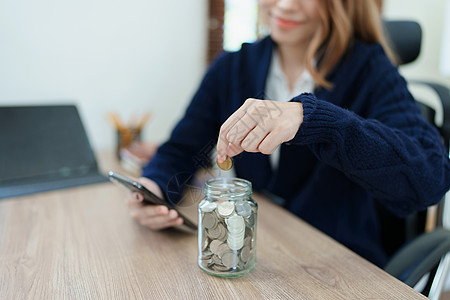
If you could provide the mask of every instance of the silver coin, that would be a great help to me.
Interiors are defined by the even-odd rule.
[[[221,231],[219,237],[218,235],[217,239],[224,242],[227,238],[227,235],[228,233],[224,226],[222,225],[223,226],[219,226]]]
[[[240,258],[244,263],[248,261],[250,254],[250,248],[248,246],[244,246],[246,247],[243,247],[240,253]]]
[[[235,209],[237,213],[238,214],[246,218],[250,217],[252,213],[252,210],[251,205],[244,201],[237,201],[235,205]]]
[[[206,212],[212,212],[215,208],[216,210],[217,204],[214,202],[210,202],[206,201],[201,203],[200,204],[199,206],[201,211]]]
[[[214,240],[212,241],[211,241],[209,249],[210,249],[212,253],[217,254],[218,254],[220,245],[224,243],[218,240]]]
[[[243,246],[243,241],[241,242],[235,242],[228,240],[227,241],[228,246],[231,250],[235,250],[236,251],[242,248]]]
[[[220,223],[215,227],[213,228],[208,230],[208,236],[212,239],[214,240],[217,239],[223,235],[223,231],[226,231],[225,227],[221,224]]]
[[[200,262],[202,266],[207,267],[205,268],[210,268],[210,265],[213,264],[212,259],[208,259],[210,260],[203,260]]]
[[[255,263],[255,254],[253,250],[251,250],[249,254],[249,256],[248,260],[245,264],[245,268],[247,268],[251,267],[251,265]]]
[[[255,222],[255,216],[253,213],[250,217],[246,218],[245,217],[246,226],[249,228],[254,228]]]
[[[227,272],[231,270],[231,268],[224,266],[216,264],[212,266],[212,269],[216,271],[223,272]]]
[[[220,232],[219,236],[216,238],[221,239],[222,239],[227,236],[227,230],[223,224],[221,223],[220,223],[216,226],[219,228]]]
[[[222,264],[221,258],[217,255],[215,253],[212,257],[212,261],[217,265]]]
[[[205,264],[206,264],[206,265],[211,263],[213,262],[212,260],[212,256],[208,256],[210,257],[203,257],[201,258],[202,262],[200,263]]]
[[[230,248],[228,247],[227,243],[224,243],[220,244],[220,245],[217,250],[217,254],[221,259],[223,255],[223,254],[227,252],[230,252]]]
[[[203,224],[205,228],[209,229],[213,228],[217,225],[218,221],[216,217],[213,214],[209,213],[205,213],[202,219],[202,224]]]
[[[243,247],[244,243],[244,236],[245,232],[244,230],[240,230],[240,232],[234,232],[230,230],[229,230],[227,239],[227,243],[231,250],[238,250]]]
[[[228,237],[227,239],[227,243],[232,245],[237,245],[235,246],[242,244],[243,246],[244,242],[244,239],[242,238],[238,238]]]
[[[246,227],[242,228],[236,227],[231,227],[233,228],[228,227],[229,236],[243,236],[245,235],[245,231],[244,228]]]
[[[234,203],[232,202],[226,201],[221,203],[220,203],[217,208],[217,210],[220,216],[223,217],[227,217],[231,215],[234,211]]]
[[[244,240],[245,234],[244,236],[245,232],[244,231],[238,232],[234,233],[236,232],[228,231],[228,234],[227,239],[230,240],[236,241],[240,240]]]
[[[229,231],[235,231],[233,232],[241,231],[245,230],[245,222],[243,217],[239,215],[235,214],[227,219],[227,226]]]
[[[251,236],[247,235],[244,240],[244,245],[248,247],[252,246],[251,245],[251,238],[252,240]]]
[[[230,268],[236,267],[238,262],[239,261],[237,257],[234,253],[230,251],[223,254],[222,259],[222,264],[227,267]]]
[[[228,231],[227,239],[230,240],[236,241],[239,240],[244,240],[245,234],[244,236],[245,232],[244,231],[238,232],[234,233],[236,232]]]
[[[202,238],[203,238],[202,243],[202,250],[203,252],[207,249],[209,244],[209,240],[206,234],[204,234]]]
[[[244,239],[242,238],[238,238],[228,237],[227,239],[227,243],[230,247],[230,245],[234,245],[233,250],[237,250],[238,249],[234,249],[239,245],[242,245],[243,247],[244,243]],[[240,250],[240,247],[239,248]]]

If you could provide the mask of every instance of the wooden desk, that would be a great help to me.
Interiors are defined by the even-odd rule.
[[[139,225],[131,219],[123,201],[125,190],[110,183],[104,183],[4,200],[0,201],[0,299],[214,299],[427,299],[420,294],[281,208],[258,196],[254,197],[259,205],[256,267],[247,275],[233,279],[225,279],[208,275],[197,267],[197,236],[171,230],[153,232]]]

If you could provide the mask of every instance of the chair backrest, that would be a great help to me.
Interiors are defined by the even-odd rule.
[[[398,64],[403,65],[415,61],[419,55],[421,50],[422,32],[420,25],[414,21],[384,21],[384,28],[389,42],[394,51],[397,55],[399,60]]]

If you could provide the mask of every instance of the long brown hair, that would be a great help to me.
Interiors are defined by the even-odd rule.
[[[326,80],[326,77],[343,56],[354,39],[356,38],[370,44],[379,42],[392,62],[396,61],[395,57],[392,51],[389,47],[383,30],[379,8],[374,0],[320,0],[322,8],[320,15],[322,23],[321,29],[317,31],[307,50],[306,59],[306,67],[316,82],[316,87],[332,88],[331,82]],[[320,56],[321,61],[318,67],[314,66],[312,62]]]

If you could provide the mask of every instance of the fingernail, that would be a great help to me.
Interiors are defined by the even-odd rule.
[[[170,211],[169,216],[170,219],[172,219],[176,218],[177,215],[175,211]]]
[[[218,155],[217,159],[219,163],[223,163],[226,159],[226,157],[222,155]]]

